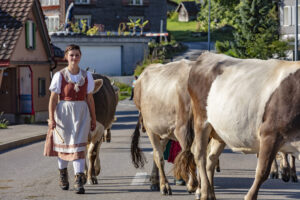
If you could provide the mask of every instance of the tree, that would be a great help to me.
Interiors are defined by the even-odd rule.
[[[211,16],[210,14],[211,22],[211,29],[214,30],[221,28],[226,25],[229,25],[235,27],[235,19],[237,15],[236,8],[239,3],[240,0],[211,0]],[[199,14],[198,19],[200,26],[200,31],[207,31],[208,27],[208,1],[210,0],[204,0],[201,6],[201,8]]]
[[[265,59],[274,57],[276,55],[280,57],[284,56],[284,53],[288,48],[287,42],[279,41],[279,26],[278,11],[277,7],[278,3],[278,0],[274,1],[266,0],[242,0],[239,6],[239,15],[236,19],[236,30],[234,33],[234,42],[218,42],[216,45],[217,51],[228,54],[232,56],[243,58],[256,58]]]

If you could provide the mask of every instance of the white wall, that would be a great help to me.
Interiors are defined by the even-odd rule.
[[[121,75],[121,65],[122,67],[121,60],[121,47],[119,46],[85,46],[81,45],[80,47],[82,52],[82,57],[80,63],[80,67],[84,69],[87,67],[91,68],[88,70],[91,71],[95,68],[96,73],[111,75],[112,75],[116,76]]]

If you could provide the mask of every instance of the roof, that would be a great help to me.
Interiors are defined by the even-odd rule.
[[[28,18],[29,13],[33,12],[33,2],[37,4],[34,8],[37,8],[37,12],[38,16],[36,19],[38,22],[37,26],[42,29],[42,33],[47,50],[50,58],[51,56],[50,44],[50,39],[48,35],[46,26],[44,20],[43,13],[42,13],[40,4],[38,0],[0,0],[0,60],[9,60],[14,50],[23,28],[24,28],[25,22]]]
[[[54,52],[54,57],[59,58],[64,58],[64,51],[60,48],[56,46],[53,44],[51,44]]]
[[[167,0],[167,4],[174,6],[178,6],[178,3],[175,2],[171,0]]]
[[[29,14],[34,0],[0,0],[0,60],[8,60],[10,57],[12,53],[17,42],[23,27],[23,25]]]
[[[199,11],[198,4],[197,6],[196,2],[192,1],[184,1],[186,2],[181,2],[177,8],[176,11],[177,13],[181,7],[184,7],[189,14],[192,15],[196,15]]]

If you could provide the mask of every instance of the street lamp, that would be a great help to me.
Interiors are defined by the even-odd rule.
[[[298,59],[298,0],[296,0],[295,11],[295,19],[296,17],[295,22],[295,55],[294,53],[295,57],[294,60],[297,61]]]
[[[208,24],[208,51],[210,51],[210,20],[211,22],[210,17],[211,3],[211,1],[209,0],[209,4],[208,9],[209,9]]]

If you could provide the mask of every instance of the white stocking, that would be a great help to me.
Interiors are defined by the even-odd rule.
[[[77,159],[79,160],[74,160],[73,162],[73,166],[75,175],[79,173],[84,173],[85,165],[85,159]]]
[[[68,161],[62,160],[62,159],[58,157],[58,168],[61,169],[67,168],[68,164]]]

